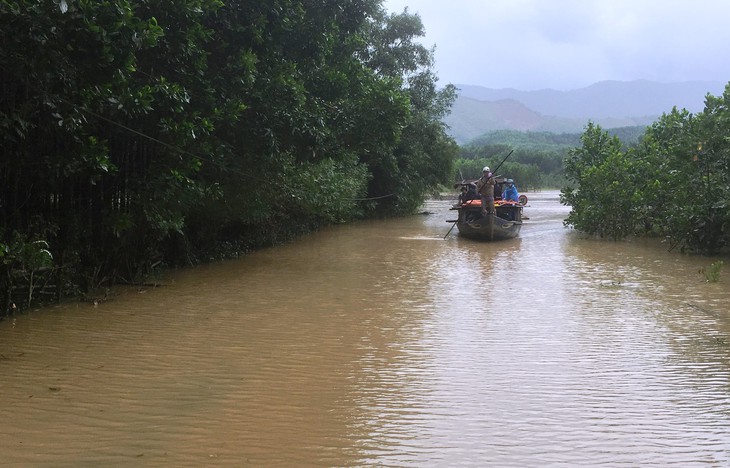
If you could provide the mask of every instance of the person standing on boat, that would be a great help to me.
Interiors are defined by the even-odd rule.
[[[514,185],[513,179],[507,179],[505,189],[502,195],[502,199],[506,201],[510,201],[519,202],[519,194],[517,189]]]
[[[482,200],[482,214],[485,215],[489,213],[493,213],[495,211],[494,206],[494,193],[495,181],[493,175],[488,166],[483,167],[483,176],[476,182],[477,191],[480,195]]]

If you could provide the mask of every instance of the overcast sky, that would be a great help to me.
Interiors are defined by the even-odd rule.
[[[602,80],[628,80],[643,79],[664,82],[699,80],[727,83],[730,79],[730,0],[384,0],[383,5],[390,13],[401,13],[405,7],[421,16],[427,34],[421,41],[428,46],[436,45],[436,70],[440,84],[470,84],[496,88],[512,88],[527,90],[550,88],[562,90],[581,88]]]

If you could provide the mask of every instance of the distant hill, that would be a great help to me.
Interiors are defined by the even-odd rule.
[[[496,130],[513,130],[539,132],[566,133],[581,133],[588,122],[589,118],[566,118],[544,115],[533,110],[521,103],[512,99],[506,99],[498,101],[482,101],[466,97],[459,96],[453,105],[451,114],[443,120],[449,127],[449,134],[460,144],[466,143],[488,132]],[[647,116],[642,118],[611,118],[591,119],[604,128],[639,126],[647,125],[655,120],[655,116]]]
[[[562,91],[548,89],[536,91],[521,91],[513,89],[494,89],[470,85],[457,85],[459,95],[449,115],[443,120],[450,128],[450,133],[461,145],[489,131],[504,129],[526,131],[545,131],[559,133],[581,132],[589,119],[605,128],[651,125],[662,113],[670,112],[673,107],[684,108],[694,113],[703,111],[705,94],[721,95],[726,83],[716,82],[698,82],[662,83],[640,80],[628,82],[603,81],[582,89]]]

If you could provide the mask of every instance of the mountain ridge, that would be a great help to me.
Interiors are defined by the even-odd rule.
[[[726,83],[710,81],[691,81],[671,83],[662,83],[645,80],[630,81],[601,81],[584,88],[565,91],[546,89],[534,91],[523,91],[511,88],[494,89],[476,85],[457,84],[458,95],[451,112],[443,121],[450,127],[449,133],[461,144],[492,130],[547,131],[557,133],[581,132],[589,120],[607,128],[648,125],[675,107],[695,113],[704,110],[704,100],[707,94],[722,95]]]

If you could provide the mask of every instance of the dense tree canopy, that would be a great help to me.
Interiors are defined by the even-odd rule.
[[[701,252],[716,252],[730,247],[730,111],[730,83],[721,96],[706,96],[704,111],[695,115],[683,110],[673,109],[648,128],[642,141],[636,148],[624,149],[617,137],[612,137],[593,124],[589,124],[582,138],[582,146],[574,149],[566,162],[566,174],[572,183],[562,191],[562,201],[573,207],[566,223],[586,232],[616,239],[634,235],[652,235],[668,239],[673,248],[677,246],[685,250]]]
[[[563,173],[563,161],[570,149],[580,141],[580,134],[555,134],[547,132],[526,132],[511,130],[499,130],[490,132],[460,148],[459,158],[455,162],[455,179],[469,179],[481,177],[481,168],[486,165],[494,169],[507,154],[513,152],[500,168],[499,175],[515,179],[517,185],[523,190],[562,186],[564,182]]]
[[[452,86],[438,89],[432,67],[433,53],[414,40],[424,34],[420,18],[407,12],[389,15],[378,0],[256,0],[231,2],[224,0],[1,0],[0,13],[3,42],[0,52],[0,182],[0,228],[1,288],[8,305],[19,277],[39,268],[53,268],[58,293],[92,288],[110,281],[137,279],[155,265],[198,262],[214,254],[223,243],[237,251],[284,240],[295,234],[328,223],[377,214],[413,213],[427,193],[449,178],[456,147],[440,120],[456,97]],[[42,267],[30,257],[45,259]]]

